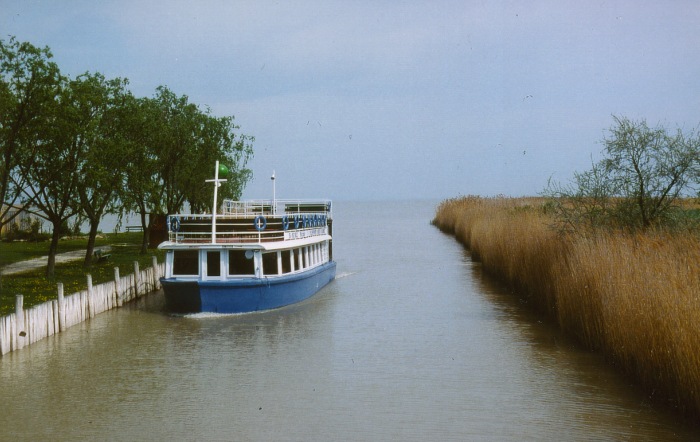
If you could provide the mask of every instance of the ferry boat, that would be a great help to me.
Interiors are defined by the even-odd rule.
[[[332,205],[330,200],[276,200],[273,195],[273,200],[224,201],[220,213],[168,215],[167,220],[168,239],[157,247],[166,251],[164,277],[160,279],[164,292],[167,311],[179,313],[209,312],[220,313],[243,313],[277,308],[299,302],[310,297],[335,278],[336,266],[332,256]],[[219,171],[225,172],[217,163],[214,182],[214,207],[217,207],[217,189],[221,181]]]

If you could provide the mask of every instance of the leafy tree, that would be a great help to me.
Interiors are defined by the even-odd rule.
[[[20,173],[25,182],[22,192],[33,201],[34,213],[50,222],[53,228],[49,254],[46,276],[52,278],[54,274],[55,257],[63,223],[78,213],[77,189],[81,156],[84,151],[85,138],[81,136],[90,120],[76,104],[77,98],[76,93],[64,78],[55,100],[51,104],[51,109],[38,137],[38,142],[29,149],[33,162],[22,162],[19,166]]]
[[[158,126],[154,129],[152,144],[159,163],[159,171],[165,193],[165,209],[167,213],[176,213],[182,210],[183,205],[188,202],[192,210],[200,211],[205,207],[209,207],[213,190],[204,181],[211,178],[212,164],[217,160],[225,163],[233,173],[231,181],[219,191],[224,198],[239,195],[243,186],[250,177],[250,171],[244,167],[252,154],[252,137],[235,134],[239,127],[234,124],[233,116],[219,118],[212,116],[210,110],[203,111],[189,101],[187,96],[178,97],[166,87],[160,86],[154,99],[159,110]]]
[[[239,127],[235,125],[233,117],[214,117],[207,112],[199,115],[200,122],[198,131],[196,148],[190,151],[192,164],[197,166],[192,172],[192,179],[188,186],[183,191],[192,212],[204,212],[212,210],[211,205],[213,201],[213,186],[205,181],[212,178],[214,163],[217,159],[229,168],[229,174],[226,181],[218,191],[220,198],[239,198],[245,185],[251,176],[251,171],[245,167],[249,158],[252,154],[252,145],[253,137],[235,134]]]
[[[130,212],[138,213],[143,227],[143,237],[141,253],[146,253],[149,242],[150,228],[148,221],[148,214],[164,214],[163,204],[164,190],[159,176],[158,159],[155,152],[152,148],[152,137],[157,123],[158,107],[154,100],[147,98],[136,98],[130,95],[124,105],[123,133],[125,138],[125,154],[122,165],[125,176],[125,185],[118,190],[120,202],[120,218]]]
[[[582,230],[606,226],[634,229],[668,225],[673,220],[678,199],[689,192],[699,182],[694,174],[700,160],[700,136],[694,131],[685,134],[680,128],[673,133],[660,126],[651,129],[644,120],[632,121],[623,117],[614,117],[615,123],[604,140],[604,158],[592,167],[590,171],[575,174],[573,184],[567,185],[551,182],[544,193],[552,198],[551,203],[561,227],[566,230]]]
[[[123,186],[124,176],[122,164],[125,154],[122,119],[124,118],[127,81],[122,79],[106,80],[103,75],[85,73],[70,83],[75,99],[74,103],[84,122],[81,133],[76,135],[82,140],[83,151],[80,155],[77,192],[79,199],[79,209],[90,225],[84,266],[91,265],[99,223],[108,209],[112,208],[117,201],[117,190]]]
[[[7,42],[0,40],[0,195],[2,202],[31,204],[33,213],[49,221],[53,228],[49,254],[48,277],[53,275],[58,241],[63,228],[73,216],[90,221],[90,234],[85,263],[90,264],[98,223],[108,210],[123,215],[130,210],[140,213],[144,234],[142,252],[146,250],[149,238],[148,215],[180,212],[186,203],[192,210],[203,211],[209,208],[213,190],[204,183],[209,178],[214,161],[219,160],[230,168],[228,182],[218,191],[222,197],[238,197],[252,174],[245,166],[251,155],[253,138],[239,133],[232,117],[216,117],[163,86],[158,88],[154,97],[137,99],[126,90],[127,81],[123,79],[106,80],[103,75],[86,73],[71,81],[61,75],[48,48],[39,49],[28,43],[19,43],[13,37]],[[0,217],[4,223],[11,221],[3,216],[10,206],[2,206]]]
[[[7,42],[0,40],[0,203],[8,203],[4,205],[0,204],[0,226],[11,221],[16,215],[9,215],[10,207],[19,204],[30,205],[32,201],[31,196],[21,192],[27,184],[19,168],[21,163],[30,168],[34,159],[30,152],[38,145],[42,129],[48,119],[47,110],[52,106],[61,77],[57,65],[50,61],[52,55],[48,48],[40,49],[26,42],[20,43],[13,37]]]
[[[158,161],[159,176],[164,192],[163,198],[166,213],[175,213],[181,210],[186,198],[183,190],[193,185],[194,179],[191,173],[197,165],[192,163],[193,151],[197,144],[197,127],[199,115],[199,110],[196,105],[190,103],[187,96],[178,97],[166,87],[160,86],[157,90],[156,95],[153,99],[157,112],[154,122],[156,123],[151,133],[151,146]]]
[[[125,208],[140,214],[144,233],[142,253],[146,252],[150,234],[147,216],[181,212],[186,202],[192,212],[203,211],[210,207],[214,190],[204,182],[210,179],[214,162],[218,160],[226,164],[231,171],[227,182],[219,191],[222,198],[239,196],[245,184],[250,178],[250,172],[245,166],[251,154],[253,137],[237,134],[238,126],[234,124],[233,117],[213,117],[209,110],[203,111],[189,101],[186,96],[177,96],[166,87],[160,86],[154,97],[142,99],[134,103],[128,138],[133,152],[127,162],[127,182],[126,191],[122,198],[125,203]]]

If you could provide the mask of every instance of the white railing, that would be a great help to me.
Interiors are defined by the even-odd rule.
[[[269,215],[281,215],[297,213],[323,213],[329,218],[331,218],[332,212],[332,204],[331,200],[310,200],[288,199],[262,200],[246,200],[242,201],[224,200],[222,207],[224,215],[244,216]],[[312,207],[316,210],[307,210]],[[317,209],[323,208],[322,211]]]
[[[240,226],[240,223],[226,223],[225,219],[217,221],[216,241],[213,240],[213,234],[211,222],[198,224],[209,228],[205,231],[192,231],[184,230],[193,225],[184,216],[176,215],[175,217],[182,217],[180,223],[186,227],[181,227],[177,232],[169,231],[169,241],[178,244],[205,244],[258,243],[299,239],[329,234],[327,225],[318,224],[318,227],[303,227],[297,228],[291,227],[287,229],[281,228],[281,222],[277,222],[278,226],[271,226],[272,222],[268,222],[265,230],[245,230],[248,224],[252,225],[253,219],[249,220],[245,227]],[[238,225],[239,229],[227,231],[220,229]]]
[[[211,214],[191,214],[169,215],[167,219],[167,228],[169,235],[169,241],[177,244],[188,243],[210,244],[215,243],[254,243],[289,240],[329,234],[328,225],[331,219],[331,202],[327,200],[261,200],[236,201],[226,200],[223,205],[223,214],[217,215],[215,226]]]

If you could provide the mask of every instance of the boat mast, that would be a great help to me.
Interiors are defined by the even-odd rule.
[[[216,218],[218,205],[217,201],[218,193],[218,187],[220,187],[222,182],[226,182],[226,179],[219,179],[219,171],[220,169],[219,162],[217,159],[215,166],[215,178],[212,180],[206,180],[205,182],[214,182],[214,198],[212,212],[212,243],[216,243]],[[225,175],[228,170],[227,168],[221,172]]]
[[[276,211],[276,197],[275,178],[275,172],[274,169],[271,178],[273,186],[273,193],[272,210],[272,214],[274,215]]]

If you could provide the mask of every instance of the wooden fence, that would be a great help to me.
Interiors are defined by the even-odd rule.
[[[119,307],[132,300],[161,288],[159,278],[164,272],[164,264],[158,264],[156,257],[153,257],[153,266],[140,272],[138,263],[134,261],[134,273],[123,277],[119,277],[119,270],[116,266],[114,281],[93,286],[91,275],[87,275],[88,289],[64,297],[62,284],[58,283],[58,299],[46,302],[28,309],[23,309],[23,295],[16,295],[15,313],[0,317],[0,355],[19,349],[87,320],[102,312]]]

